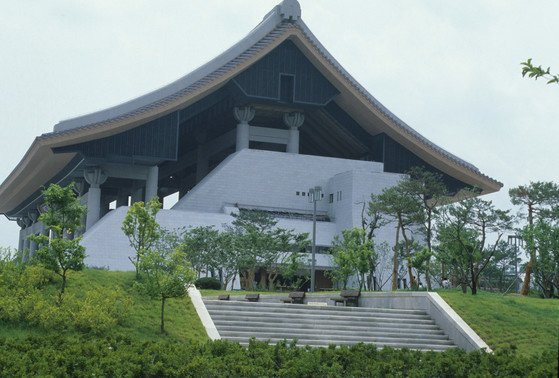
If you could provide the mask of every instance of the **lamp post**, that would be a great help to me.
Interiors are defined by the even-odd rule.
[[[316,249],[316,222],[317,202],[322,199],[322,188],[319,186],[315,186],[314,188],[310,188],[308,194],[309,202],[313,202],[313,233],[312,238],[311,261],[311,286],[310,291],[313,292],[315,291],[315,271],[316,263],[315,259]]]

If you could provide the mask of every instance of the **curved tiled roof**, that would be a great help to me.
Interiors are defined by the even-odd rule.
[[[15,179],[21,180],[19,188],[23,187],[21,176],[26,169],[28,174],[33,169],[30,165],[33,159],[37,160],[39,155],[53,159],[60,158],[50,152],[50,145],[64,145],[77,138],[92,139],[100,133],[112,132],[143,117],[147,117],[159,111],[163,112],[189,98],[194,94],[211,87],[222,79],[230,76],[250,61],[258,58],[262,51],[292,35],[302,36],[315,51],[312,53],[320,55],[354,91],[364,99],[379,113],[383,115],[391,128],[400,134],[404,133],[432,154],[462,167],[483,181],[491,183],[489,191],[499,190],[501,183],[482,174],[477,167],[459,158],[428,140],[392,113],[376,99],[347,72],[316,38],[301,18],[300,6],[296,0],[285,0],[271,10],[263,19],[246,37],[218,56],[197,69],[172,83],[142,96],[110,108],[59,122],[50,133],[43,134],[36,139],[22,160],[7,179],[0,187],[0,212],[5,212],[6,208],[4,200],[5,193]]]

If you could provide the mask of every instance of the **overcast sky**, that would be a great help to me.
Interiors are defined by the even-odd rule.
[[[480,168],[482,172],[506,184],[500,193],[486,196],[501,207],[509,207],[507,189],[534,180],[559,180],[559,87],[521,78],[519,63],[529,57],[559,73],[559,40],[559,1],[377,1],[301,0],[303,19],[322,43],[355,78],[389,109],[429,139]],[[49,131],[59,120],[101,109],[143,94],[171,82],[211,59],[246,35],[279,0],[180,0],[151,1],[129,0],[86,1],[70,0],[0,0],[0,181],[4,180],[22,157],[36,136]],[[2,218],[0,222],[0,246],[17,246],[18,226]]]

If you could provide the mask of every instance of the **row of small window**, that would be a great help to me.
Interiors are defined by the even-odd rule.
[[[338,202],[342,200],[342,191],[337,191],[336,194],[336,201],[338,201]],[[306,192],[304,192],[296,191],[296,195],[299,196],[307,196],[310,195]],[[330,193],[328,199],[329,197],[329,203],[333,203],[334,201],[334,193]],[[321,194],[321,197],[324,198],[324,194]]]

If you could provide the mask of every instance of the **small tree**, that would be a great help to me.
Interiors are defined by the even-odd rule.
[[[441,174],[434,173],[421,167],[413,167],[408,173],[410,179],[403,182],[405,190],[421,204],[419,209],[418,220],[421,230],[425,237],[425,241],[427,252],[422,255],[425,259],[423,263],[424,272],[428,291],[431,290],[431,270],[430,266],[433,250],[434,220],[437,214],[437,208],[442,205],[448,193]]]
[[[139,277],[139,264],[142,256],[150,250],[156,241],[160,238],[161,232],[160,228],[156,220],[156,214],[161,208],[161,204],[156,196],[146,204],[140,201],[133,204],[128,211],[122,225],[122,230],[129,240],[131,246],[136,252],[135,256],[130,256],[129,259],[135,267],[137,280]]]
[[[72,238],[74,232],[82,226],[82,220],[85,213],[85,208],[76,197],[73,183],[65,187],[52,183],[43,193],[44,203],[47,210],[40,215],[39,219],[51,232],[51,237],[44,235],[31,236],[30,239],[36,242],[40,247],[37,252],[36,257],[40,264],[53,271],[62,278],[62,283],[59,291],[58,302],[62,303],[67,281],[67,272],[71,270],[78,271],[84,269],[85,248],[80,245],[81,238]]]
[[[559,294],[559,224],[554,224],[550,221],[546,222],[539,220],[532,227],[527,226],[523,229],[522,236],[526,243],[528,249],[537,252],[535,261],[533,265],[535,274],[535,281],[545,298],[551,298]]]
[[[256,272],[259,267],[265,268],[267,275],[261,278],[261,285],[271,288],[286,263],[293,264],[293,261],[288,261],[287,257],[292,253],[298,254],[298,251],[306,245],[307,234],[298,234],[293,231],[277,227],[277,220],[267,212],[249,210],[240,212],[235,218],[228,230],[231,236],[230,242],[235,255],[238,268],[245,289],[249,290],[253,289]]]
[[[531,182],[529,185],[516,187],[509,190],[509,194],[512,204],[520,206],[526,210],[523,216],[527,222],[527,227],[533,228],[535,223],[538,219],[545,220],[554,214],[554,209],[559,208],[559,185],[552,182]],[[521,295],[528,295],[530,289],[531,277],[534,265],[537,257],[536,254],[535,243],[528,244],[529,261],[526,266],[523,284],[521,291]]]
[[[342,231],[342,238],[335,237],[333,243],[333,258],[335,267],[331,274],[333,278],[340,279],[344,284],[345,289],[349,276],[353,274],[357,274],[360,291],[365,285],[365,275],[374,269],[374,264],[376,264],[376,254],[373,247],[373,242],[366,237],[365,229],[359,228],[346,229]],[[371,262],[373,266],[371,269]]]
[[[139,267],[143,273],[141,280],[137,281],[136,284],[140,291],[155,299],[161,300],[160,325],[160,332],[164,334],[164,316],[165,306],[167,299],[184,297],[187,292],[187,287],[193,283],[195,279],[195,273],[191,268],[185,253],[179,249],[172,250],[166,249],[160,250],[149,250],[144,252],[139,262]]]
[[[416,226],[422,221],[421,204],[417,197],[411,194],[409,188],[409,179],[404,179],[397,185],[386,189],[378,196],[379,206],[382,212],[396,221],[396,233],[394,247],[392,278],[392,290],[397,290],[398,268],[398,258],[400,247],[400,232],[404,240],[403,246],[404,254],[407,260],[407,266],[410,284],[413,288],[416,285],[414,276],[412,271],[411,248],[413,241],[409,233],[409,228]]]
[[[477,198],[473,198],[465,200],[458,204],[447,206],[440,220],[439,230],[440,252],[439,257],[444,261],[448,261],[459,274],[462,285],[469,284],[472,294],[476,295],[480,276],[498,251],[499,243],[504,233],[512,228],[512,220],[508,210],[504,211],[495,208],[491,201],[487,201]],[[494,234],[496,238],[494,244],[488,241],[489,234]]]

